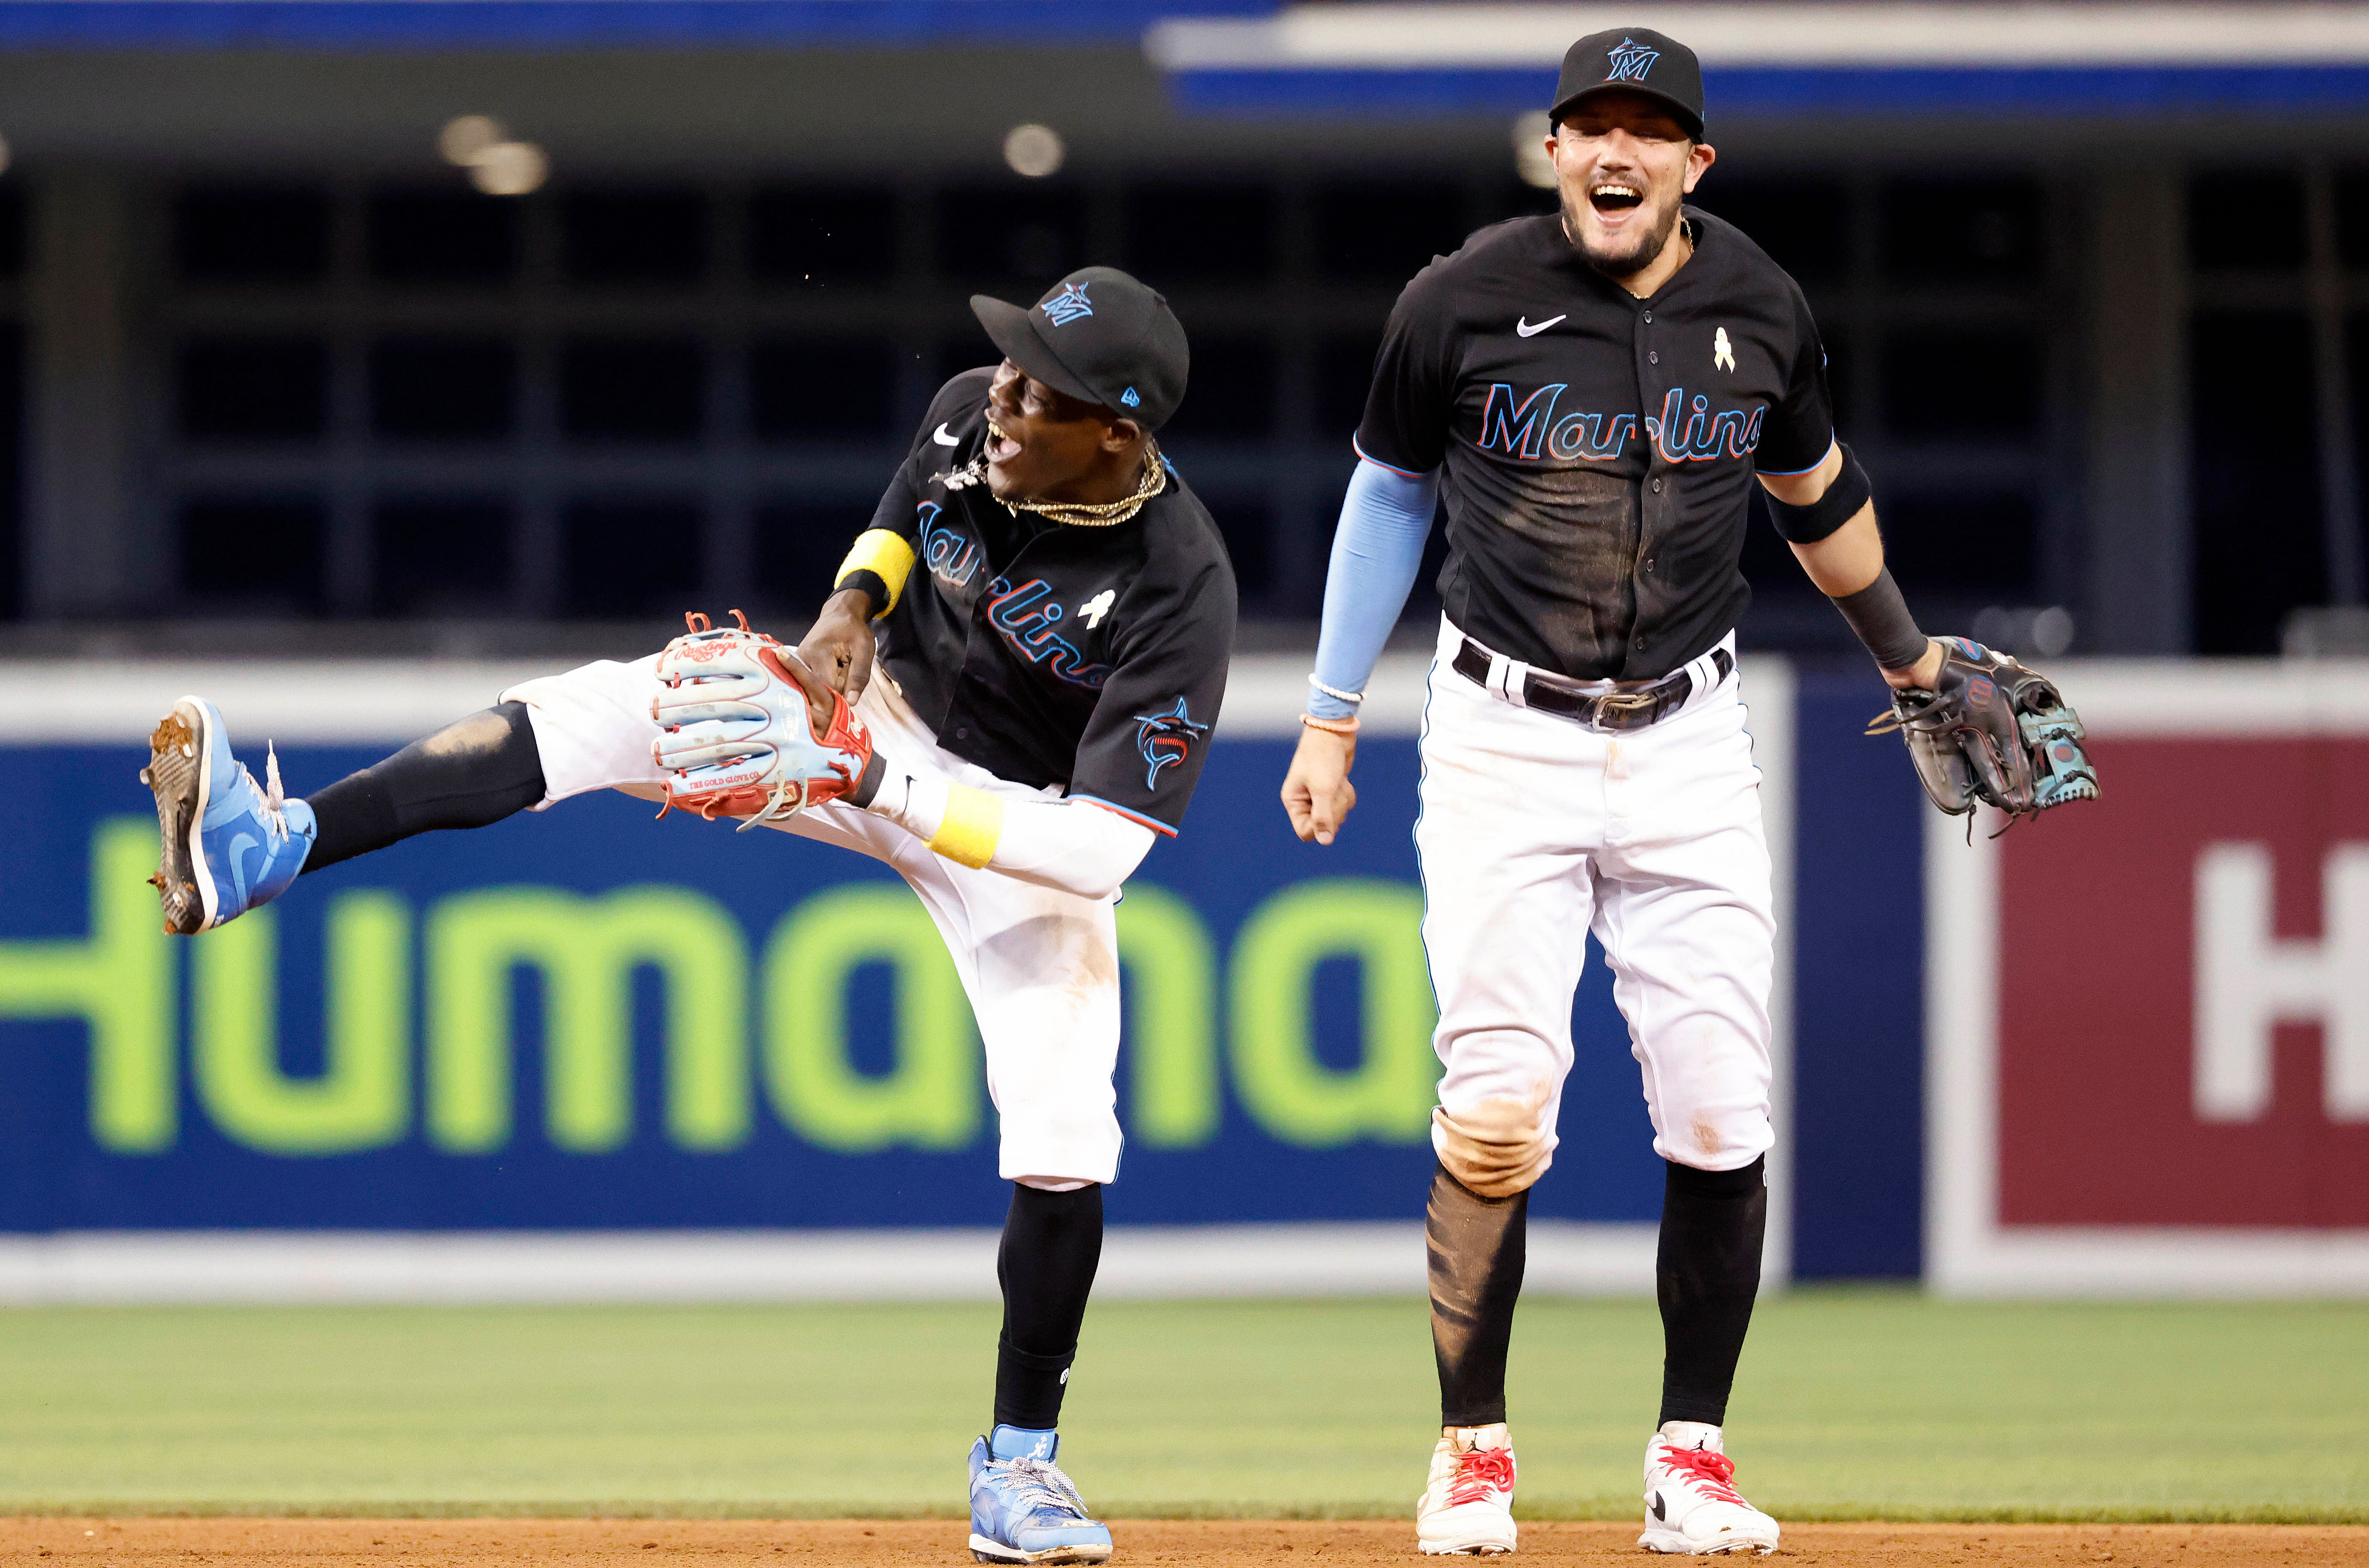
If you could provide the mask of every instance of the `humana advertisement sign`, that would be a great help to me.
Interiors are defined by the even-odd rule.
[[[30,829],[0,850],[7,897],[0,923],[0,1105],[7,1127],[0,1229],[22,1231],[244,1227],[432,1230],[977,1225],[1000,1217],[992,1119],[967,999],[927,914],[894,876],[856,857],[774,834],[669,819],[622,797],[585,800],[474,834],[435,834],[302,881],[276,905],[195,941],[164,936],[151,888],[155,831],[132,749],[0,749],[0,783],[38,805]],[[1129,1145],[1111,1211],[1138,1223],[1411,1218],[1421,1210],[1436,1067],[1411,845],[1413,746],[1379,741],[1360,764],[1369,803],[1348,843],[1320,853],[1292,840],[1272,798],[1285,748],[1259,740],[1219,747],[1182,839],[1157,851],[1118,910],[1127,1009],[1117,1094]],[[1589,1047],[1565,1110],[1555,1212],[1574,1219],[1649,1219],[1658,1191],[1632,1068],[1617,1035]],[[372,758],[349,748],[282,749],[282,771],[300,792]]]

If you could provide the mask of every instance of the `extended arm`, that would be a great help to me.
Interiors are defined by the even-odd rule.
[[[1329,566],[1319,647],[1307,713],[1341,728],[1305,727],[1281,794],[1298,836],[1328,845],[1356,799],[1347,777],[1355,755],[1355,723],[1358,700],[1417,576],[1437,498],[1437,475],[1410,475],[1367,459],[1360,462],[1347,490]]]
[[[1848,448],[1836,441],[1817,466],[1796,475],[1760,475],[1760,482],[1770,497],[1778,527],[1815,587],[1829,597],[1875,658],[1885,681],[1894,688],[1931,687],[1941,665],[1942,648],[1918,630],[1886,567],[1870,486]]]
[[[1138,866],[1154,841],[1153,830],[1116,812],[1088,802],[1013,797],[944,780],[904,774],[890,764],[864,808],[898,823],[940,855],[966,865],[1000,872],[1020,880],[1099,900],[1114,894]]]

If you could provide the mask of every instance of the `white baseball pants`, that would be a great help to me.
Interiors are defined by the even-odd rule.
[[[1540,1124],[1551,1150],[1562,1082],[1573,1063],[1571,1013],[1590,930],[1605,951],[1638,1063],[1659,1156],[1709,1171],[1743,1168],[1772,1146],[1769,995],[1774,936],[1770,871],[1745,715],[1734,673],[1713,684],[1709,656],[1699,661],[1696,692],[1682,708],[1644,728],[1609,734],[1521,704],[1521,667],[1498,658],[1485,687],[1449,667],[1463,637],[1444,620],[1425,704],[1417,845],[1427,890],[1424,934],[1441,1015],[1434,1043],[1446,1070],[1439,1102],[1451,1118],[1467,1116],[1484,1100],[1545,1101]]]
[[[958,971],[985,1046],[987,1084],[1000,1120],[1000,1170],[1003,1178],[1055,1189],[1115,1180],[1122,1145],[1113,1082],[1121,1018],[1114,898],[1095,900],[947,861],[894,822],[836,801],[769,826],[859,853],[890,865],[910,884],[935,922]],[[650,754],[658,731],[650,715],[657,655],[628,664],[605,660],[511,687],[500,698],[528,704],[548,794],[541,807],[594,789],[612,788],[656,801],[664,778]],[[1016,797],[1059,796],[1009,783],[940,749],[884,670],[877,669],[855,707],[882,751],[904,771]]]

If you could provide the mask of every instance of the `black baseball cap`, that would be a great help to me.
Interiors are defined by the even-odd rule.
[[[1558,124],[1582,98],[1596,91],[1615,88],[1635,92],[1660,101],[1676,112],[1681,125],[1699,140],[1704,132],[1704,94],[1700,63],[1692,50],[1658,31],[1643,28],[1621,28],[1597,32],[1574,42],[1564,57],[1550,116],[1551,123]]]
[[[1185,333],[1163,296],[1122,270],[1091,266],[1070,273],[1031,307],[1024,308],[986,295],[972,295],[969,304],[994,343],[1021,371],[1069,395],[1104,406],[1154,432],[1167,421],[1184,397],[1190,361]]]

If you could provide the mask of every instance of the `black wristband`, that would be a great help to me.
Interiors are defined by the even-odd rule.
[[[1812,544],[1827,537],[1854,517],[1871,498],[1871,482],[1848,446],[1837,442],[1841,457],[1841,469],[1819,498],[1804,506],[1791,505],[1770,495],[1768,498],[1774,523],[1780,534],[1792,544]]]
[[[1884,670],[1910,669],[1925,656],[1929,641],[1917,625],[1894,580],[1885,567],[1872,582],[1854,593],[1832,599],[1832,602]]]
[[[876,750],[871,756],[849,797],[850,803],[858,807],[868,807],[876,797],[883,782],[887,766],[885,758]]]
[[[886,611],[881,608],[890,604],[890,595],[887,584],[878,573],[867,567],[861,567],[847,573],[835,584],[834,592],[853,590],[864,593],[869,598],[872,607],[868,618],[876,619]]]

